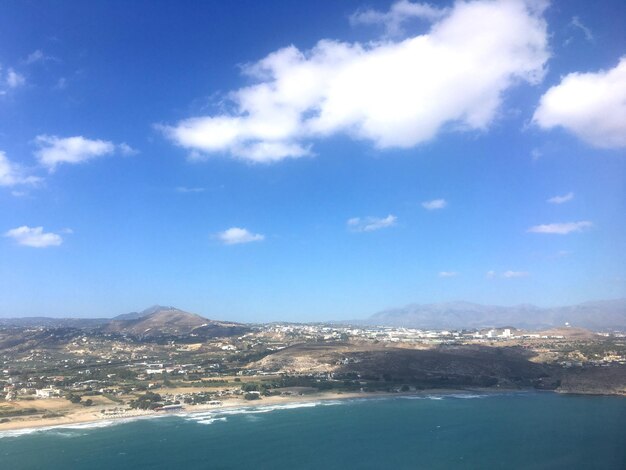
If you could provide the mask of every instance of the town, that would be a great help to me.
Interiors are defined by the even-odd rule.
[[[416,392],[433,389],[491,388],[510,389],[548,389],[562,392],[626,394],[626,335],[619,332],[597,333],[567,326],[546,331],[524,331],[512,327],[465,330],[427,330],[397,327],[333,324],[312,324],[218,325],[227,332],[214,337],[200,334],[208,325],[203,323],[173,335],[157,333],[139,336],[122,328],[115,332],[103,327],[7,326],[0,327],[0,424],[27,422],[38,419],[54,422],[77,412],[106,416],[129,416],[203,406],[214,407],[237,401],[267,400],[272,397],[304,397],[327,392],[339,394]],[[160,311],[150,315],[153,322],[172,311]],[[167,322],[159,331],[166,331],[172,324]],[[125,320],[135,325],[138,320]]]

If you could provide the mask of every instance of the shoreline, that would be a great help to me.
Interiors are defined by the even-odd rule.
[[[224,401],[221,405],[211,405],[205,404],[189,406],[178,410],[161,411],[134,410],[114,415],[106,415],[99,412],[102,408],[95,410],[81,410],[63,417],[51,418],[22,419],[5,423],[0,423],[0,437],[10,437],[56,429],[67,429],[85,427],[104,427],[144,419],[155,419],[167,417],[185,417],[210,412],[218,413],[222,410],[229,410],[294,405],[321,402],[376,399],[387,398],[426,398],[430,396],[441,397],[448,395],[490,395],[539,392],[554,393],[560,395],[589,396],[603,396],[624,397],[624,395],[610,395],[561,392],[548,390],[524,389],[493,389],[474,388],[470,389],[433,389],[402,393],[376,392],[359,392],[343,393],[331,392],[294,396],[274,396],[252,401],[241,399],[233,399]]]
[[[99,423],[109,425],[143,419],[152,419],[175,416],[192,416],[196,414],[246,408],[259,408],[267,406],[304,404],[318,402],[339,401],[359,399],[367,399],[405,397],[425,397],[431,395],[439,396],[461,394],[490,394],[524,392],[528,390],[507,389],[503,390],[464,389],[431,389],[417,392],[398,393],[380,392],[322,393],[296,396],[274,396],[252,401],[241,399],[226,400],[220,405],[211,405],[205,404],[188,406],[178,410],[166,411],[160,411],[134,410],[116,415],[106,415],[99,412],[102,408],[95,410],[83,410],[56,418],[47,418],[21,419],[0,424],[0,439],[4,434],[19,433],[27,433],[52,429],[93,425]]]

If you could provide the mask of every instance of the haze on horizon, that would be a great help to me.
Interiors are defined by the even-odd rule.
[[[543,0],[410,2],[406,1],[245,2],[133,2],[124,6],[124,16],[107,1],[75,2],[3,3],[0,11],[0,316],[55,316],[110,317],[159,303],[225,320],[256,322],[280,320],[306,321],[361,318],[394,306],[462,300],[493,305],[535,304],[544,308],[626,296],[626,4],[617,0],[553,2]]]

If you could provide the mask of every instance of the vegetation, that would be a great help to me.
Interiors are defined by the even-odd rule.
[[[147,410],[156,408],[161,405],[162,398],[159,394],[151,392],[146,392],[145,394],[130,402],[130,406],[131,408]]]

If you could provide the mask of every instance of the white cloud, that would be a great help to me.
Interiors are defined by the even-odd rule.
[[[139,151],[133,148],[124,142],[118,145],[117,144],[117,149],[120,153],[122,155],[126,156],[130,156],[135,155],[139,153]]]
[[[43,52],[41,50],[37,49],[28,55],[24,62],[25,63],[30,65],[31,64],[45,60],[45,56]]]
[[[574,16],[571,20],[570,22],[570,26],[580,30],[583,34],[588,42],[592,42],[594,39],[594,37],[591,30],[581,22],[581,21],[578,16]]]
[[[199,187],[190,187],[180,186],[176,188],[176,191],[180,193],[200,193],[205,191],[205,188]]]
[[[458,272],[454,271],[442,271],[438,273],[439,278],[440,277],[445,278],[457,277],[459,274]]]
[[[16,88],[25,84],[26,80],[24,76],[16,72],[13,68],[9,68],[6,75],[6,83],[9,88]]]
[[[588,143],[599,148],[615,148],[626,147],[626,56],[623,56],[615,68],[594,73],[571,73],[565,76],[558,85],[552,87],[541,97],[539,105],[534,114],[533,122],[543,129],[561,127]]]
[[[20,168],[15,164],[11,162],[3,151],[0,151],[0,186],[13,186],[23,184],[35,184],[41,181],[41,178],[33,176],[24,176]]]
[[[359,232],[368,232],[390,227],[395,225],[397,220],[396,216],[390,214],[386,218],[372,217],[372,216],[360,218],[360,217],[351,218],[346,222],[351,231]]]
[[[548,199],[547,202],[553,204],[562,204],[566,202],[571,201],[574,197],[574,192],[570,192],[566,194],[561,196],[558,195]]]
[[[401,0],[394,3],[388,12],[384,12],[370,9],[360,10],[350,16],[350,22],[354,25],[363,24],[367,25],[376,24],[384,25],[388,35],[398,35],[403,33],[403,24],[412,19],[420,19],[431,22],[439,19],[447,13],[448,9],[441,9],[425,3],[414,3],[407,0]]]
[[[509,270],[499,274],[495,270],[491,270],[486,272],[486,279],[494,279],[499,277],[501,278],[508,279],[528,277],[530,273],[526,271],[515,271]]]
[[[553,234],[568,234],[574,232],[579,232],[592,227],[593,223],[589,221],[578,221],[580,222],[557,223],[547,224],[543,224],[531,227],[527,231],[532,233]]]
[[[533,161],[536,161],[540,159],[543,154],[542,151],[536,148],[535,148],[531,150],[531,156]]]
[[[27,65],[30,65],[42,62],[46,62],[50,61],[55,62],[62,62],[58,58],[45,54],[42,50],[38,49],[28,55],[22,62]]]
[[[222,232],[218,233],[217,237],[226,245],[230,245],[248,243],[256,241],[261,241],[265,239],[265,235],[251,233],[251,232],[244,228],[232,227]]]
[[[503,277],[508,279],[513,278],[529,277],[529,273],[524,271],[512,271],[510,270],[503,273],[502,276]]]
[[[51,246],[57,246],[62,244],[63,240],[60,235],[53,233],[43,233],[43,227],[34,227],[22,226],[5,232],[5,237],[13,238],[18,244],[31,247],[41,248]]]
[[[546,23],[538,0],[514,0],[499,2],[478,0],[470,2],[458,2],[434,21],[426,34],[395,41],[387,40],[364,44],[322,40],[311,50],[301,51],[293,45],[276,51],[242,69],[254,82],[227,95],[234,111],[185,119],[172,126],[157,125],[165,136],[197,158],[219,153],[254,162],[268,162],[311,155],[311,141],[340,133],[371,142],[379,149],[396,147],[409,148],[433,139],[444,127],[448,129],[485,131],[498,114],[505,92],[519,82],[538,83],[543,77],[545,64],[548,58]]]
[[[61,90],[65,89],[67,86],[68,80],[64,77],[60,77],[57,81],[54,87],[54,89]]]
[[[447,202],[443,199],[436,199],[434,200],[426,201],[421,204],[425,209],[430,210],[436,210],[445,208],[447,206]]]
[[[56,166],[63,163],[75,164],[85,162],[106,155],[113,154],[116,150],[124,154],[134,153],[134,150],[130,148],[127,144],[121,144],[118,146],[111,142],[102,140],[93,140],[80,136],[61,138],[56,136],[42,135],[36,137],[35,142],[39,149],[35,151],[35,155],[40,163],[52,171],[55,170]]]

